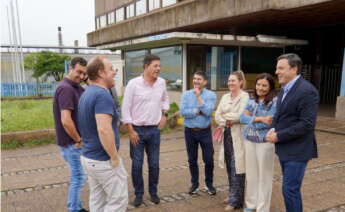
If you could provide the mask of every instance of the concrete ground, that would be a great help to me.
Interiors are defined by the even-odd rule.
[[[1,175],[2,179],[1,192],[1,210],[5,212],[38,211],[42,212],[49,211],[66,211],[66,203],[68,192],[69,170],[56,145],[48,145],[34,148],[24,148],[2,151],[1,160]],[[203,191],[192,197],[186,193],[190,185],[190,176],[188,168],[186,148],[185,147],[183,131],[179,130],[178,132],[162,135],[160,159],[160,171],[159,194],[162,199],[161,204],[153,205],[150,201],[147,192],[147,163],[144,167],[145,190],[144,203],[139,209],[129,205],[127,210],[135,212],[161,212],[176,212],[223,211],[224,207],[222,201],[228,196],[228,185],[226,171],[216,166],[214,173],[214,184],[217,189],[217,196],[210,196]],[[302,188],[304,211],[345,211],[345,123],[329,118],[319,116],[316,135],[319,149],[319,158],[311,161],[308,165]],[[284,211],[283,198],[281,192],[281,173],[279,164],[276,157],[271,206],[271,212],[277,212]],[[124,136],[121,140],[120,154],[123,158],[127,172],[130,176],[129,140]],[[89,190],[87,182],[83,189],[82,198],[84,207],[88,208],[88,200]],[[200,171],[200,183],[203,188],[204,180],[203,164],[200,151],[199,157]],[[130,202],[134,199],[133,189],[130,177],[128,177],[129,193]],[[215,159],[218,158],[218,143],[215,147]]]

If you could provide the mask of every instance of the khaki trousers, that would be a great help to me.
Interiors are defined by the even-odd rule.
[[[90,190],[89,203],[89,210],[93,212],[124,212],[127,210],[128,200],[127,175],[126,171],[123,165],[122,159],[120,160],[120,164],[115,168],[112,167],[109,160],[103,161],[94,160],[81,156],[81,161],[84,171],[88,177],[88,181]]]

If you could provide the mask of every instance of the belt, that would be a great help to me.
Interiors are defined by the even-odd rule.
[[[159,126],[157,125],[147,125],[141,126],[133,125],[131,126],[135,127],[139,128],[137,127],[142,128],[151,128]]]
[[[209,126],[205,128],[188,128],[194,131],[202,131],[210,128],[210,126]]]

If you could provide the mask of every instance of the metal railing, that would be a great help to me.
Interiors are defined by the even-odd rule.
[[[15,97],[34,96],[49,96],[53,95],[58,84],[57,82],[53,83],[1,83],[1,97]]]

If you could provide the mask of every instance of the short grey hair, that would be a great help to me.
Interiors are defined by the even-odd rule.
[[[297,67],[297,74],[300,74],[301,73],[302,65],[302,61],[300,57],[296,54],[292,53],[287,53],[289,54],[284,54],[278,57],[277,60],[278,61],[282,59],[286,59],[288,60],[288,64],[289,64],[291,68],[296,67]]]

